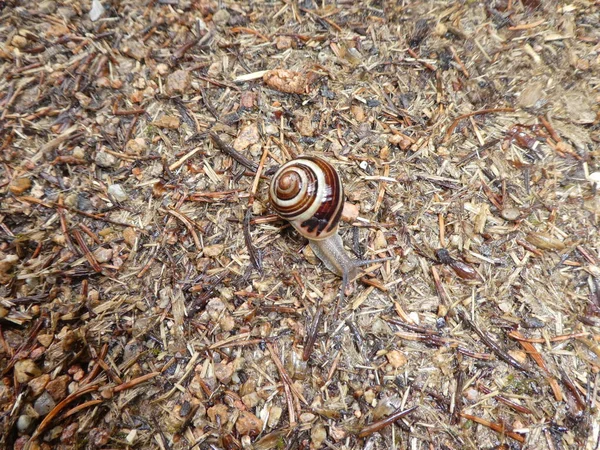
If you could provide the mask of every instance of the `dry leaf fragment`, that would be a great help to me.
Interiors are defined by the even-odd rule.
[[[539,248],[543,250],[563,250],[566,246],[563,242],[553,237],[543,233],[532,232],[527,235],[525,239],[530,243]]]

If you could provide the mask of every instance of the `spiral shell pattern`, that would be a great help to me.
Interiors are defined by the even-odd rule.
[[[301,156],[281,166],[272,178],[269,190],[269,195],[271,204],[278,215],[287,220],[304,236],[312,240],[324,239],[337,232],[338,225],[342,212],[344,200],[343,186],[339,175],[332,165],[320,158],[308,156]]]

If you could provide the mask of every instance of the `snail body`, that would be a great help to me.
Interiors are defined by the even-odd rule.
[[[359,275],[361,262],[351,257],[343,247],[343,243],[338,233],[338,228],[344,203],[344,193],[342,181],[334,167],[323,159],[311,156],[301,156],[281,166],[272,178],[269,190],[270,203],[278,215],[289,222],[300,234],[308,239],[312,250],[328,269],[348,282]]]

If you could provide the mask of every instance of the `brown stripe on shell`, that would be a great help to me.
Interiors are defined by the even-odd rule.
[[[285,207],[273,201],[271,202],[278,215],[285,219],[292,220],[302,214],[311,207],[315,199],[318,188],[318,181],[316,177],[312,172],[311,168],[301,164],[300,158],[294,161],[294,165],[299,165],[301,169],[305,172],[307,179],[306,194],[297,200],[299,201],[288,207]],[[293,169],[290,167],[285,167],[280,175],[276,174],[277,180],[273,180],[276,182],[285,174],[285,172]],[[302,186],[299,186],[298,192],[302,190]],[[283,198],[286,200],[291,200],[292,198]]]
[[[301,226],[306,232],[315,237],[325,237],[336,231],[341,216],[343,204],[343,186],[340,178],[336,170],[330,164],[323,160],[312,157],[307,157],[314,162],[323,170],[326,182],[326,186],[329,190],[321,201],[321,205],[315,214],[308,220],[302,222]]]

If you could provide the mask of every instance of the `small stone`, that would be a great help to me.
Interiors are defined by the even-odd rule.
[[[163,75],[163,76],[167,74],[169,70],[169,66],[167,64],[163,63],[160,63],[156,65],[156,70],[159,75]]]
[[[109,248],[99,247],[93,253],[93,255],[97,262],[101,264],[107,262],[111,260],[113,255],[113,250]]]
[[[325,428],[322,422],[319,422],[313,426],[311,430],[311,440],[313,445],[315,449],[319,449],[327,437],[327,433]]]
[[[582,124],[586,124],[594,122],[596,118],[596,114],[593,109],[595,104],[593,97],[577,90],[573,90],[564,94],[562,97],[569,120],[574,123]]]
[[[18,383],[28,383],[32,379],[41,375],[41,370],[37,366],[33,360],[29,359],[25,359],[16,362],[14,366],[14,375]]]
[[[166,92],[168,96],[179,95],[184,94],[189,88],[191,84],[191,77],[189,71],[183,70],[178,70],[168,75],[166,85]]]
[[[26,433],[31,429],[34,422],[34,418],[28,415],[20,415],[17,421],[17,429],[22,433]]]
[[[242,401],[247,408],[251,409],[253,408],[259,403],[260,399],[257,393],[256,392],[252,392],[252,393],[245,395],[242,397]]]
[[[77,432],[79,428],[79,422],[75,422],[65,427],[60,437],[60,440],[62,444],[73,444],[76,433]],[[136,431],[135,429],[132,431]]]
[[[518,105],[524,108],[539,107],[542,103],[541,101],[543,97],[543,91],[545,83],[538,81],[534,81],[526,86],[521,93],[518,100]]]
[[[527,360],[527,353],[523,351],[517,350],[509,350],[508,353],[511,356],[517,361],[522,364],[524,364]]]
[[[367,389],[369,390],[365,391],[363,396],[367,404],[372,404],[376,396],[375,392],[371,389]]]
[[[217,11],[216,11],[213,16],[212,18],[213,22],[217,25],[222,25],[227,24],[230,18],[230,13],[225,9],[221,9]]]
[[[358,217],[359,215],[359,207],[354,204],[348,202],[344,202],[341,218],[344,221],[350,223],[354,222]]]
[[[310,116],[305,114],[297,114],[294,122],[294,126],[299,133],[303,136],[308,137],[312,137],[315,131],[313,126],[312,121]]]
[[[73,149],[72,154],[72,156],[75,158],[80,159],[84,159],[85,157],[85,153],[82,147],[78,146],[77,146]]]
[[[346,438],[347,434],[345,430],[344,429],[340,427],[336,427],[332,425],[329,429],[329,433],[332,439],[333,439],[337,442],[338,442]]]
[[[471,387],[462,392],[465,399],[472,403],[476,402],[479,398],[479,392],[475,389]]]
[[[275,427],[278,423],[281,417],[283,411],[281,407],[276,405],[274,405],[270,407],[269,412],[269,416],[267,420],[267,425],[271,428]]]
[[[143,42],[135,39],[131,39],[123,43],[120,49],[123,54],[138,61],[142,61],[146,56],[148,50]]]
[[[10,192],[16,195],[20,195],[27,191],[32,185],[32,181],[28,178],[17,178],[12,181],[9,187]]]
[[[218,404],[214,406],[207,409],[207,414],[212,423],[216,424],[220,423],[222,426],[227,423],[229,415],[228,409],[226,405],[222,404]]]
[[[50,380],[50,374],[44,374],[31,380],[28,384],[31,390],[32,396],[36,397],[40,395],[44,390],[44,389]]]
[[[520,212],[518,208],[514,208],[508,207],[510,208],[506,208],[501,211],[501,215],[504,219],[509,221],[513,221],[517,220],[520,216]]]
[[[125,153],[133,155],[139,155],[143,153],[147,148],[147,144],[144,138],[138,137],[140,138],[131,139],[126,143],[125,148]]]
[[[104,8],[102,4],[99,0],[92,0],[92,6],[89,15],[91,21],[94,22],[100,19],[104,13]]]
[[[28,40],[24,37],[19,35],[15,35],[12,39],[11,44],[15,47],[21,49],[27,46]]]
[[[300,414],[300,421],[303,423],[309,423],[315,420],[315,416],[314,414],[305,412],[305,413]]]
[[[393,350],[387,353],[386,358],[387,358],[389,363],[396,369],[405,365],[407,361],[407,359],[404,355],[404,354],[399,351],[395,350]]]
[[[275,39],[276,48],[279,50],[285,50],[292,47],[293,44],[292,37],[288,36],[277,36]]]
[[[235,320],[231,316],[227,314],[227,315],[223,316],[219,322],[220,325],[222,330],[227,332],[228,331],[232,331],[235,326]]]
[[[275,125],[270,123],[264,127],[264,132],[268,135],[278,135],[279,133],[279,128]]]
[[[122,202],[126,201],[129,197],[123,188],[120,184],[113,184],[108,187],[108,194],[114,198],[117,202]]]
[[[131,228],[126,228],[122,233],[124,241],[132,248],[135,244],[137,237],[137,233],[134,228],[129,227]]]
[[[55,401],[50,394],[45,390],[36,400],[34,403],[34,409],[40,416],[44,416],[48,414],[56,405]]]
[[[92,447],[93,448],[97,448],[105,446],[109,441],[112,433],[106,429],[100,428],[94,428],[88,432],[88,440]]]
[[[226,384],[230,382],[234,372],[233,362],[232,364],[231,362],[227,364],[219,363],[215,364],[214,372],[216,377],[221,383]]]
[[[152,124],[157,127],[161,128],[174,129],[178,129],[180,125],[180,121],[178,117],[167,115],[163,115],[163,116],[159,118],[155,121]]]
[[[418,267],[418,260],[416,256],[412,254],[406,257],[402,263],[400,267],[400,271],[404,274],[408,273],[414,270]]]
[[[242,411],[236,422],[235,426],[237,431],[241,435],[257,436],[262,430],[263,426],[263,421],[257,417],[253,414],[247,411]]]
[[[381,230],[377,230],[373,243],[373,246],[375,250],[381,250],[386,248],[387,246],[387,241],[385,235],[385,233]]]
[[[260,137],[256,123],[255,123],[244,126],[235,140],[232,145],[235,150],[240,151],[244,150],[249,147],[249,146],[258,142]]]
[[[216,245],[211,245],[203,247],[203,255],[207,257],[215,257],[219,255],[223,252],[224,248],[224,244],[214,244]]]
[[[114,156],[108,153],[100,151],[96,155],[95,159],[95,163],[100,167],[105,168],[109,168],[115,166],[117,163],[117,158]]]
[[[70,381],[70,377],[68,375],[64,375],[58,377],[47,384],[46,389],[53,399],[58,402],[62,400],[66,397],[67,393],[67,386]]]
[[[56,11],[57,7],[57,5],[55,1],[42,1],[38,6],[38,12],[41,14],[47,15],[52,14]]]
[[[364,122],[366,116],[364,110],[361,105],[357,104],[353,104],[350,109],[352,114],[358,122]]]
[[[207,303],[206,307],[206,311],[209,316],[212,320],[218,320],[222,316],[223,312],[226,308],[226,307],[222,300],[218,298],[213,298]]]
[[[438,36],[440,37],[444,36],[447,32],[448,30],[446,25],[444,25],[441,21],[437,23],[434,29],[434,33]]]
[[[244,91],[241,93],[240,100],[240,107],[246,109],[252,109],[255,105],[256,107],[257,99],[257,95],[255,92],[249,91]]]

